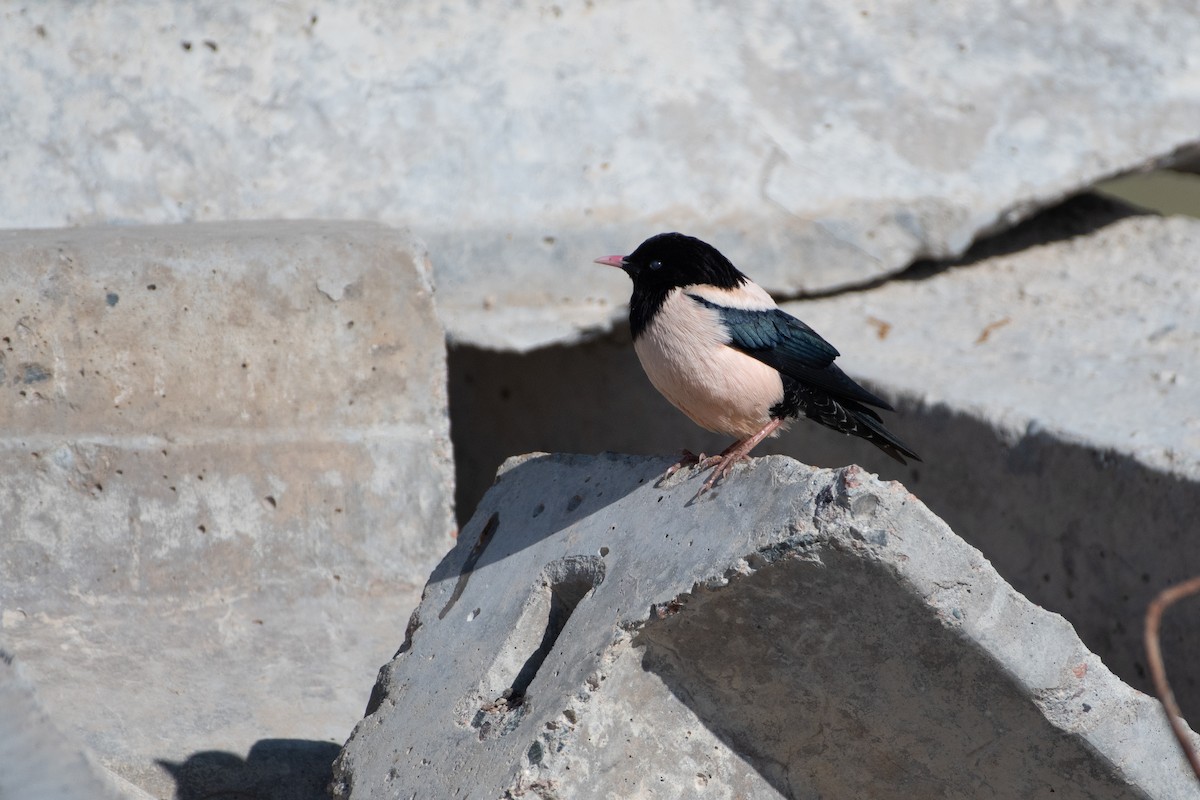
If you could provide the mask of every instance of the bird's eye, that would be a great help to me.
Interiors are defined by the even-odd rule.
[[[656,271],[662,268],[663,265],[661,261],[657,260],[653,260],[648,265],[650,270]]]

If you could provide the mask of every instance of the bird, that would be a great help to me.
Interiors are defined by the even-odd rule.
[[[874,408],[893,411],[892,405],[855,382],[833,363],[841,353],[804,322],[780,309],[771,296],[712,245],[682,233],[670,232],[649,237],[630,254],[599,257],[594,263],[620,268],[633,280],[629,319],[635,352],[652,385],[672,404],[703,429],[738,438],[719,455],[708,457],[684,450],[679,461],[666,471],[664,479],[686,466],[716,467],[696,495],[709,491],[763,440],[776,435],[800,415],[838,432],[863,438],[902,464],[921,458],[886,428]]]

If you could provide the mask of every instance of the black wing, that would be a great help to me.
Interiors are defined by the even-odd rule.
[[[847,399],[893,411],[890,404],[857,384],[833,363],[839,352],[805,323],[779,309],[753,310],[729,308],[696,295],[688,294],[693,300],[718,312],[731,340],[729,345],[805,384],[824,390],[838,399]]]

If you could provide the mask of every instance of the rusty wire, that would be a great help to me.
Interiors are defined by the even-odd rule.
[[[1157,696],[1165,710],[1173,732],[1198,779],[1200,779],[1200,760],[1167,678],[1161,650],[1159,630],[1163,613],[1170,606],[1183,599],[1200,593],[1200,575],[1182,583],[1169,587],[1158,594],[1147,608],[1145,619],[1145,647],[1152,679]]]

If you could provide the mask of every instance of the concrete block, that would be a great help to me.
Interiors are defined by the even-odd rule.
[[[1200,505],[1200,426],[1195,397],[1200,374],[1200,286],[1191,276],[1200,239],[1200,220],[1144,216],[1125,219],[1090,233],[949,268],[931,268],[924,278],[891,283],[869,292],[786,306],[854,355],[852,368],[909,405],[926,409],[917,445],[927,464],[918,469],[920,495],[990,559],[1021,592],[1072,620],[1086,643],[1126,680],[1147,691],[1141,642],[1142,620],[1147,603],[1162,588],[1200,573],[1200,555],[1195,546],[1195,518]],[[1199,640],[1200,611],[1187,606],[1174,611],[1163,644],[1176,667],[1176,690],[1190,719],[1200,719]],[[993,443],[977,449],[968,419],[993,431]],[[933,487],[924,477],[937,472]]]
[[[1200,572],[1194,538],[1196,510],[1200,507],[1200,456],[1189,369],[1200,362],[1200,339],[1193,310],[1200,305],[1191,277],[1200,235],[1200,222],[1131,215],[1119,208],[1083,197],[983,243],[960,265],[931,265],[874,289],[787,305],[842,350],[844,367],[899,405],[889,424],[925,458],[903,468],[863,443],[803,423],[755,452],[788,454],[809,463],[832,467],[854,463],[907,484],[962,537],[983,551],[1003,577],[1030,600],[1071,620],[1085,644],[1127,683],[1149,692],[1140,637],[1145,606],[1158,590]],[[662,399],[645,379],[624,330],[584,345],[552,347],[524,355],[458,347],[450,351],[451,401],[459,476],[459,509],[473,509],[499,463],[510,453],[529,451],[675,453],[681,448],[716,453],[729,442],[698,429]],[[1200,628],[1200,609],[1184,603],[1167,615],[1163,641],[1177,696],[1190,720],[1200,719],[1200,651],[1194,632]]]
[[[701,477],[691,472],[659,485],[667,458],[532,455],[511,460],[427,586],[399,654],[382,670],[367,712],[335,763],[334,798],[877,797],[1192,797],[1196,786],[1157,702],[1123,684],[1080,642],[1067,621],[1030,603],[1005,583],[980,552],[961,540],[901,485],[879,481],[855,466],[830,472],[774,456],[742,465],[709,496],[692,501]]]
[[[49,717],[17,658],[0,641],[0,797],[27,800],[150,800],[150,796],[123,782],[97,765],[85,751],[62,732]]]
[[[199,221],[272,217],[371,218],[414,226],[435,253],[444,317],[455,340],[485,347],[529,349],[609,326],[627,291],[619,274],[596,280],[573,268],[600,253],[626,248],[663,229],[687,229],[759,265],[755,276],[772,290],[793,294],[858,284],[896,272],[916,257],[959,255],[975,238],[1107,177],[1147,165],[1186,161],[1200,129],[1200,20],[1187,4],[1168,4],[1153,14],[1120,0],[1005,5],[979,0],[938,6],[916,1],[862,9],[836,0],[758,0],[731,6],[690,0],[509,6],[338,1],[314,5],[124,0],[105,4],[34,4],[0,11],[0,68],[9,78],[0,89],[0,159],[9,189],[0,199],[0,219],[10,226]]]
[[[151,791],[167,795],[177,785],[166,765],[186,765],[200,753],[271,753],[274,740],[299,740],[327,779],[330,749],[353,723],[363,681],[390,652],[380,636],[411,610],[419,582],[450,544],[452,475],[446,411],[444,337],[434,311],[428,261],[411,236],[373,223],[267,222],[0,233],[0,342],[0,510],[5,546],[0,554],[0,625],[13,650],[22,656],[52,716],[93,750],[104,765]]]
[[[1124,454],[1150,467],[1200,480],[1200,423],[1193,400],[1200,359],[1200,284],[1191,279],[1192,256],[1200,245],[1200,219],[1137,216],[1116,222],[1092,233],[960,265],[929,266],[906,281],[895,281],[871,291],[784,305],[854,352],[854,366],[892,391],[959,408],[979,408],[994,423],[1019,437],[1041,431]]]

